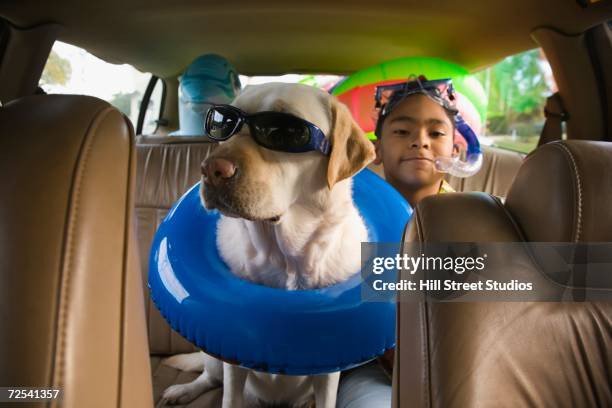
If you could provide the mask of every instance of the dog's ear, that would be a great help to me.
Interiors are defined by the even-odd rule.
[[[332,125],[330,135],[329,136],[332,148],[327,171],[327,179],[329,190],[338,182],[352,176],[371,162],[376,156],[373,144],[367,138],[365,134],[356,123],[347,107],[332,96],[330,100],[331,106]]]

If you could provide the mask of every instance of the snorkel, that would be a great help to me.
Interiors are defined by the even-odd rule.
[[[475,174],[480,170],[483,161],[483,157],[479,142],[475,133],[458,112],[455,117],[455,125],[458,132],[463,136],[467,143],[466,159],[462,161],[458,155],[450,157],[437,157],[434,161],[435,166],[438,171],[442,173],[448,173],[453,176],[462,178],[469,177]]]
[[[480,170],[483,160],[481,148],[477,136],[473,130],[463,118],[456,107],[457,97],[450,78],[428,81],[424,76],[412,77],[406,82],[397,84],[380,86],[376,88],[376,107],[380,109],[375,132],[376,136],[380,139],[382,131],[382,125],[385,119],[398,104],[411,95],[420,94],[428,97],[452,114],[456,131],[465,139],[467,146],[465,160],[461,160],[459,154],[448,157],[435,157],[434,162],[436,170],[441,173],[448,173],[453,176],[463,178],[472,176]]]

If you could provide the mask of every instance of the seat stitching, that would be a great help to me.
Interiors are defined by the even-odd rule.
[[[429,408],[431,405],[430,399],[431,387],[431,372],[429,356],[429,329],[428,325],[429,323],[427,313],[427,300],[425,295],[424,300],[419,302],[418,303],[419,314],[423,323],[422,328],[420,331],[421,360],[423,361],[423,369],[425,370],[424,377],[424,382],[422,390],[424,406]],[[423,222],[422,224],[421,214],[417,212],[416,222],[417,226],[417,237],[419,238],[419,242],[422,243],[426,241]]]
[[[431,340],[429,325],[428,303],[426,297],[424,301],[418,302],[419,308],[419,313],[423,322],[422,326],[423,330],[420,330],[421,334],[421,348],[422,360],[424,361],[423,368],[425,371],[425,384],[423,385],[424,391],[424,407],[431,407],[432,389],[431,369],[430,346],[429,340]]]
[[[577,164],[574,156],[568,147],[564,144],[560,143],[557,143],[553,146],[557,146],[564,150],[569,157],[572,166],[577,188],[577,219],[575,227],[574,236],[574,242],[578,242],[582,231],[582,185],[580,176]]]
[[[134,165],[136,152],[134,148],[133,131],[130,124],[129,119],[122,115],[128,134],[128,162],[127,167],[128,181],[126,184],[126,194],[125,207],[123,256],[122,263],[122,277],[121,296],[119,333],[120,333],[117,400],[117,407],[122,407],[123,391],[124,364],[126,360],[126,349],[125,345],[126,333],[125,326],[128,319],[126,315],[127,306],[126,303],[128,281],[129,257],[129,251],[133,243],[130,241],[133,223],[135,214],[133,205],[135,193],[134,185],[135,177]],[[136,271],[133,272],[140,274],[140,270]],[[137,248],[131,248],[135,251]],[[137,283],[140,284],[140,278]]]
[[[70,193],[70,204],[67,211],[68,227],[64,237],[63,250],[65,254],[62,260],[63,264],[61,268],[58,320],[56,332],[54,383],[58,387],[63,388],[64,380],[66,359],[65,355],[66,349],[66,337],[68,322],[71,280],[75,242],[74,232],[76,225],[81,195],[81,180],[88,161],[93,141],[92,135],[104,116],[113,109],[109,105],[96,112],[86,131],[80,147],[73,173],[73,180]]]
[[[399,361],[400,363],[400,346],[401,320],[401,308],[398,300],[396,303],[396,338],[397,336],[396,348],[394,358],[394,364],[397,360],[397,367],[393,366],[393,375],[396,376],[395,382],[396,388],[393,396],[395,400],[396,404],[394,404],[394,407],[401,407],[401,400],[400,398],[401,394],[400,389],[402,388],[398,385],[401,384],[401,371]],[[398,294],[398,299],[400,299],[401,294]],[[402,244],[403,247],[403,241]],[[393,386],[393,380],[392,383]]]

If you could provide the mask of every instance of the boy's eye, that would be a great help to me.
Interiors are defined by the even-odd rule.
[[[409,131],[405,129],[394,129],[393,132],[395,134],[402,136],[408,135],[409,133]]]
[[[435,131],[431,131],[430,134],[431,137],[437,137],[444,136],[446,133],[442,131],[438,131],[434,130]]]

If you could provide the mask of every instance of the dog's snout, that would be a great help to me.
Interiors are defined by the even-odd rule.
[[[219,186],[234,176],[236,172],[236,165],[227,159],[219,158],[216,158],[202,162],[202,171],[205,181],[215,186]]]

